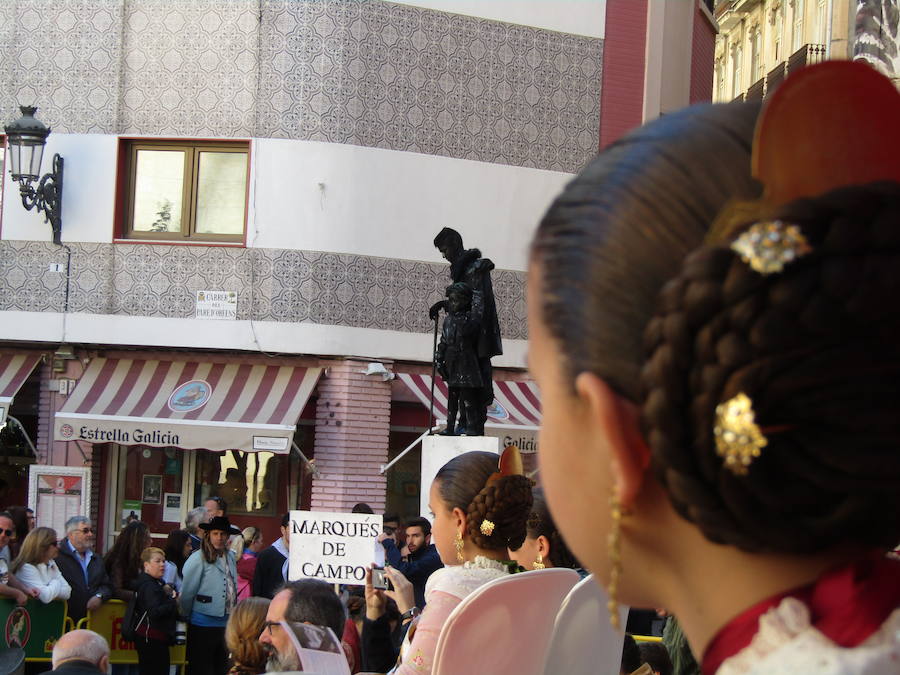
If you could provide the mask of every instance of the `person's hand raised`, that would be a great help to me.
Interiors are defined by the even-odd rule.
[[[387,598],[382,590],[374,588],[372,584],[372,567],[367,568],[365,584],[366,618],[373,621],[379,618],[384,614],[387,600]]]
[[[385,575],[389,578],[393,585],[394,589],[385,591],[384,594],[393,599],[397,604],[399,611],[403,614],[415,605],[415,596],[413,587],[410,581],[401,572],[394,568],[390,567],[385,567]]]

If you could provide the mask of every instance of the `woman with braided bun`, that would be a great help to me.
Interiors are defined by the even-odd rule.
[[[526,536],[522,545],[516,549],[510,548],[508,556],[526,570],[533,570],[555,567],[571,568],[584,573],[579,562],[570,551],[549,511],[543,489],[535,487],[532,492],[533,498],[533,506],[526,522]]]
[[[484,584],[509,573],[515,568],[515,564],[507,559],[507,548],[519,548],[526,535],[525,521],[532,507],[531,481],[520,473],[509,473],[502,467],[498,472],[498,455],[486,452],[469,452],[455,458],[443,466],[437,473],[430,490],[429,507],[433,515],[432,537],[445,567],[434,572],[427,581],[425,595],[427,604],[416,625],[409,630],[401,652],[401,661],[392,672],[401,675],[418,675],[430,673],[438,636],[445,621],[455,607],[469,594]],[[504,452],[504,462],[510,456]]]
[[[676,615],[705,674],[776,673],[900,673],[900,564],[885,555],[900,539],[900,303],[900,134],[900,97],[888,81],[861,64],[834,62],[804,69],[786,80],[759,115],[758,105],[699,106],[665,116],[623,138],[595,158],[549,207],[532,242],[528,284],[530,367],[542,391],[541,465],[543,483],[553,515],[574,552],[607,588],[612,600],[642,607],[664,606]]]

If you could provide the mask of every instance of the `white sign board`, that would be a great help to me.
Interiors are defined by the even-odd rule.
[[[376,559],[376,547],[383,548],[376,540],[382,532],[382,516],[373,514],[330,513],[303,511],[290,511],[290,540],[289,579],[313,578],[322,579],[328,582],[361,585],[365,583],[366,570]]]
[[[235,320],[237,313],[237,293],[233,291],[196,291],[195,319],[204,319]]]

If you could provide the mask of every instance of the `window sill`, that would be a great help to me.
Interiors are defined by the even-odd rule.
[[[152,239],[113,238],[113,244],[143,244],[158,245],[181,246],[207,246],[218,247],[241,248],[248,248],[244,242],[223,242],[195,240],[174,240]]]

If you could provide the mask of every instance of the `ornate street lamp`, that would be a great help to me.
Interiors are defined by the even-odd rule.
[[[58,154],[54,155],[52,172],[40,177],[40,169],[46,138],[52,131],[33,116],[38,108],[30,106],[21,106],[22,117],[5,128],[9,148],[10,170],[13,180],[20,182],[20,192],[22,203],[26,210],[30,210],[36,206],[39,212],[44,212],[45,218],[51,225],[53,233],[53,243],[61,245],[61,211],[63,180],[63,158]],[[37,187],[32,185],[33,181],[38,181]]]

